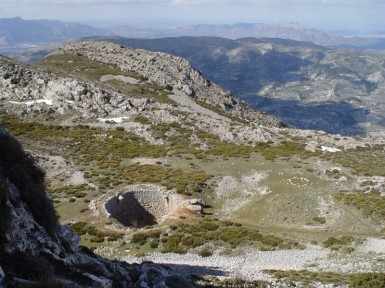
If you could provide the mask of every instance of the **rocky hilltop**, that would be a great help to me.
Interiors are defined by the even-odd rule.
[[[175,122],[182,122],[183,115],[177,112],[181,109],[188,113],[191,121],[195,121],[207,130],[219,135],[223,139],[234,139],[234,133],[230,133],[230,129],[239,130],[236,138],[243,139],[243,134],[253,134],[256,139],[265,139],[270,133],[263,127],[281,127],[285,125],[276,118],[252,109],[241,100],[228,93],[215,84],[207,80],[184,59],[164,53],[133,49],[128,49],[108,42],[90,42],[80,41],[66,44],[50,54],[41,62],[40,66],[49,68],[53,72],[62,66],[67,69],[64,75],[50,73],[45,70],[33,69],[19,62],[1,57],[0,82],[3,90],[0,98],[7,110],[28,117],[33,116],[54,118],[58,115],[63,115],[67,119],[72,118],[75,122],[78,117],[92,119],[133,119],[140,114],[146,114],[156,122],[166,123]],[[237,122],[247,121],[255,125],[255,129],[243,129],[239,126],[229,127],[234,118]],[[83,71],[101,74],[96,78],[88,78],[81,75]],[[125,84],[134,92],[127,96],[121,86]],[[82,69],[71,69],[77,65],[77,61],[81,61]],[[103,70],[94,72],[104,65]],[[150,97],[146,96],[146,91],[150,92]]]
[[[78,42],[66,44],[49,55],[76,54],[80,54],[85,56],[91,60],[114,65],[123,71],[133,71],[157,85],[173,91],[179,91],[207,104],[220,107],[222,110],[230,112],[231,115],[238,117],[244,117],[249,120],[258,124],[263,125],[281,126],[282,124],[272,117],[249,108],[244,102],[221,89],[217,84],[211,82],[202,76],[201,72],[193,68],[188,61],[182,58],[161,52],[150,52],[146,50],[125,48],[108,42],[100,42]]]

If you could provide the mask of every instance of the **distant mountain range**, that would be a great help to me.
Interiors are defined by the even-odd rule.
[[[0,46],[4,49],[7,47],[16,47],[28,45],[59,43],[67,40],[90,36],[112,35],[112,33],[108,31],[77,23],[69,22],[65,22],[54,20],[24,20],[18,17],[13,18],[6,18],[0,19]]]
[[[297,24],[280,25],[274,24],[199,25],[165,30],[141,29],[122,27],[107,31],[80,24],[46,20],[24,20],[20,18],[0,19],[0,53],[16,54],[24,49],[27,44],[39,46],[43,44],[63,42],[67,40],[89,36],[94,40],[109,41],[125,46],[169,53],[185,58],[208,78],[233,94],[241,98],[254,108],[262,110],[280,118],[286,123],[298,128],[319,130],[346,135],[384,134],[385,128],[385,104],[383,96],[385,92],[385,52],[381,50],[376,53],[362,50],[372,48],[385,49],[385,38],[352,38],[334,37],[320,31],[307,29]],[[28,52],[19,58],[26,60],[38,60],[52,50],[52,47]],[[141,37],[163,37],[167,35],[192,35],[196,36],[137,39]],[[336,49],[324,46],[353,47],[362,49]],[[123,34],[137,37],[135,40],[112,35]],[[219,35],[223,37],[213,37],[208,35]],[[275,38],[261,38],[267,36]]]
[[[196,36],[194,37],[204,36],[221,37],[229,39],[236,39],[248,37],[261,38],[261,37],[287,39],[300,41],[311,42],[320,45],[332,47],[339,47],[365,49],[385,49],[385,38],[377,37],[351,37],[331,36],[324,32],[314,29],[308,29],[296,23],[280,24],[250,23],[239,23],[232,25],[195,25],[180,27],[172,29],[143,29],[126,26],[111,28],[110,29],[114,34],[129,38],[156,38],[186,36]]]
[[[263,37],[287,39],[310,42],[320,45],[332,47],[339,47],[365,49],[385,49],[385,38],[377,37],[349,37],[331,36],[319,30],[306,28],[296,23],[282,24],[240,23],[232,25],[194,25],[181,27],[170,29],[155,29],[151,28],[147,29],[127,26],[111,27],[107,29],[101,29],[86,25],[70,22],[63,22],[55,20],[24,20],[21,18],[18,17],[14,18],[6,18],[0,19],[0,52],[7,50],[12,51],[18,48],[19,50],[30,46],[63,42],[72,39],[95,36],[110,36],[115,35],[130,38],[157,38],[187,36],[206,36],[221,37],[229,39],[235,39],[247,37],[253,37],[258,38]]]

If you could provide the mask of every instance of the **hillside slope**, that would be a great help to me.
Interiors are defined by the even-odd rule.
[[[37,63],[27,65],[8,58],[0,58],[0,113],[4,127],[19,139],[47,173],[45,183],[61,221],[81,236],[80,243],[101,256],[131,262],[143,262],[143,269],[155,277],[166,274],[145,268],[148,260],[160,263],[168,271],[188,277],[194,274],[195,285],[233,285],[240,277],[249,285],[276,287],[291,281],[322,288],[324,284],[346,285],[368,278],[381,281],[385,272],[381,260],[385,254],[383,250],[385,177],[383,166],[385,143],[382,137],[346,137],[330,135],[319,131],[300,130],[286,127],[274,117],[253,110],[244,103],[206,79],[185,60],[171,55],[121,47],[110,43],[81,41],[64,45]]]

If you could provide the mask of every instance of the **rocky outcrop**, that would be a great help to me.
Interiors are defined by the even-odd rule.
[[[218,107],[234,116],[248,119],[248,120],[262,125],[279,127],[283,125],[278,119],[252,109],[241,100],[237,98],[225,91],[217,85],[206,79],[198,70],[193,68],[188,61],[182,58],[165,53],[159,52],[152,52],[140,49],[132,49],[107,42],[78,41],[65,44],[48,55],[58,55],[67,54],[82,55],[88,57],[89,59],[115,65],[123,71],[133,71],[159,86],[173,88],[174,91],[181,91],[193,98]]]
[[[7,100],[9,104],[8,109],[11,112],[27,113],[31,112],[38,113],[45,112],[50,113],[68,114],[72,112],[77,112],[88,118],[103,117],[109,115],[123,115],[132,109],[133,105],[131,101],[125,98],[121,93],[106,91],[97,87],[93,84],[84,82],[77,79],[63,78],[59,78],[45,71],[41,71],[31,68],[26,65],[4,57],[0,57],[0,85],[2,88],[0,99]],[[20,105],[25,109],[18,109]]]
[[[1,215],[0,224],[0,287],[27,287],[31,285],[61,285],[61,287],[177,287],[168,285],[172,279],[178,276],[161,266],[149,263],[145,265],[134,264],[130,265],[124,262],[103,259],[84,247],[79,246],[80,237],[67,226],[58,224],[56,214],[40,180],[31,177],[40,170],[35,165],[33,161],[27,162],[30,157],[15,140],[9,141],[12,137],[0,128],[0,211]],[[5,150],[19,156],[14,158],[14,164],[5,156]],[[5,143],[14,143],[13,147],[5,147]],[[23,185],[20,181],[27,181],[33,184]],[[25,167],[16,161],[24,161]],[[49,222],[46,218],[52,219]],[[189,283],[186,279],[182,280]]]

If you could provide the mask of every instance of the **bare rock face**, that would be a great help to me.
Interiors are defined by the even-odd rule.
[[[87,83],[76,79],[58,78],[46,72],[32,69],[25,65],[5,58],[0,57],[0,85],[2,89],[1,99],[9,99],[11,105],[9,109],[16,110],[21,105],[27,107],[26,112],[45,112],[50,111],[65,114],[72,111],[76,111],[82,114],[87,118],[92,118],[101,117],[109,115],[120,115],[130,110],[133,106],[130,100],[124,98],[121,94],[102,90],[91,83]]]

